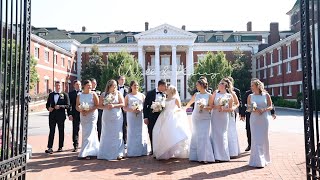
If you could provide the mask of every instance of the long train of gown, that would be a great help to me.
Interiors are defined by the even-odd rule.
[[[153,151],[154,154],[157,159],[182,158],[188,158],[189,154],[190,136],[190,128],[188,118],[186,112],[180,109],[178,109],[175,103],[175,99],[166,101],[165,110],[160,114],[157,120],[153,130],[153,140],[154,144]]]

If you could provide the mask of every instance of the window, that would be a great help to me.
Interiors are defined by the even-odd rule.
[[[68,68],[70,71],[72,64],[71,63],[71,59],[68,59]]]
[[[65,82],[62,82],[61,85],[61,89],[63,93],[65,90]]]
[[[281,64],[279,65],[278,66],[278,75],[281,75],[282,73],[282,68]]]
[[[301,41],[298,41],[298,55],[301,54]]]
[[[163,67],[167,67],[170,66],[170,56],[162,56],[161,59],[161,65],[162,69]]]
[[[45,51],[45,62],[49,62],[49,51]]]
[[[61,59],[62,63],[62,67],[65,67],[65,58],[62,57]]]
[[[199,36],[198,37],[198,41],[199,43],[203,43],[205,40],[205,36],[201,35]]]
[[[298,60],[298,66],[297,71],[301,71],[302,69],[302,59],[300,57]]]
[[[177,79],[177,89],[179,94],[181,94],[181,80],[179,79]]]
[[[34,57],[37,59],[39,59],[39,48],[37,47],[35,47]]]
[[[100,37],[92,37],[92,44],[95,44],[99,41]]]
[[[281,49],[282,48],[278,49],[278,61],[279,63],[282,59],[282,50]]]
[[[49,93],[49,80],[47,79],[45,79],[44,84],[45,88],[45,92],[48,93]]]
[[[299,87],[299,92],[302,93],[303,89],[302,88],[302,84],[300,84]]]
[[[220,35],[216,36],[217,43],[218,42],[223,42],[223,36],[221,35]]]
[[[56,66],[58,63],[58,55],[55,54],[54,57],[54,62]]]
[[[155,80],[151,80],[150,87],[151,89],[155,89]]]
[[[151,56],[151,67],[155,67],[155,57],[153,56]]]
[[[196,56],[198,56],[198,62],[199,62],[205,58],[205,55],[204,54],[200,54]]]
[[[260,79],[260,71],[257,71],[257,78]]]
[[[275,89],[271,88],[271,96],[274,96],[274,90]]]
[[[270,53],[270,62],[272,65],[273,61],[273,53]]]
[[[288,86],[288,89],[287,96],[292,96],[292,86]]]
[[[282,96],[282,87],[279,87],[279,95],[277,96]]]
[[[129,37],[127,37],[127,43],[133,43],[133,37],[131,36]]]
[[[263,78],[266,79],[267,73],[267,69],[264,69],[264,74]]]
[[[234,38],[235,42],[241,42],[241,36],[239,35],[235,35]]]
[[[35,94],[39,94],[40,92],[39,93],[40,90],[40,86],[39,88],[40,84],[39,81],[36,83]]]
[[[286,63],[287,67],[286,65],[287,69],[286,67],[286,73],[288,73],[286,74],[291,73],[291,62],[290,61]]]
[[[260,59],[257,59],[258,64],[257,62],[258,66],[258,70],[260,67]]]
[[[71,90],[71,82],[68,82],[68,87],[67,91],[70,92]]]
[[[38,36],[46,36],[46,32],[40,32],[39,31]]]
[[[169,87],[170,85],[170,81],[171,83],[170,79],[166,79],[166,82]]]
[[[76,71],[77,70],[76,63],[74,60],[73,65],[73,71]]]
[[[265,68],[266,64],[266,55],[264,55],[263,58],[263,65]]]
[[[116,40],[115,37],[109,37],[109,43],[115,43]]]
[[[270,77],[273,77],[273,73],[274,75],[273,71],[273,67],[270,67]]]
[[[287,48],[287,57],[290,58],[291,58],[291,45],[288,45]]]

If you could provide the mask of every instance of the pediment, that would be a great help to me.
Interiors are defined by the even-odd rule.
[[[136,35],[135,36],[136,39],[157,39],[155,38],[162,39],[166,38],[170,39],[174,38],[183,39],[194,39],[198,36],[196,34],[192,33],[176,27],[172,26],[168,24],[164,24],[159,26],[148,30],[144,32],[140,33]]]

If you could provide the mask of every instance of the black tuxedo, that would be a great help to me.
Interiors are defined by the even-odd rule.
[[[124,108],[120,108],[122,109],[123,116],[123,126],[122,128],[123,132],[123,136],[124,144],[128,143],[127,142],[127,118],[126,113],[123,109]],[[122,87],[123,89],[123,94],[122,94],[124,98],[129,92],[129,88],[126,86],[120,87],[119,85],[117,90],[120,92],[122,92],[121,89],[122,91]]]
[[[53,108],[57,105],[61,106],[60,107],[59,109],[55,109],[51,112],[49,114],[49,127],[50,129],[48,141],[48,148],[52,148],[54,139],[55,130],[56,124],[58,125],[59,137],[59,148],[63,148],[64,138],[64,123],[66,118],[66,114],[65,110],[70,108],[69,107],[70,103],[69,98],[67,93],[61,92],[63,93],[57,93],[53,92],[49,94],[46,105],[47,110],[49,110],[49,107]],[[59,97],[57,103],[55,103],[54,97],[56,94],[60,96]]]
[[[156,98],[157,94],[156,89],[155,89],[148,92],[147,93],[146,97],[144,102],[143,113],[145,119],[147,118],[149,122],[148,127],[148,131],[151,144],[152,146],[153,144],[152,137],[152,132],[157,119],[160,114],[159,112],[155,112],[153,113],[151,108],[152,102],[154,102]],[[161,95],[164,97],[164,94]],[[153,145],[152,147],[153,150]]]
[[[73,128],[72,134],[73,144],[74,147],[77,148],[79,143],[78,142],[79,137],[80,121],[80,111],[79,113],[76,109],[76,102],[77,96],[80,91],[72,90],[74,91],[69,92],[70,106],[70,107],[67,111],[69,116],[71,115],[73,118],[72,124]]]
[[[246,108],[248,96],[253,93],[251,90],[247,90],[242,100],[242,105],[240,109],[239,108],[240,115],[241,117],[245,117],[246,121],[246,130],[248,145],[251,146],[251,138],[250,121],[250,117],[251,113],[246,111],[247,107]],[[275,114],[275,110],[274,107],[271,111],[271,114]]]
[[[98,119],[97,124],[98,138],[100,142],[100,140],[102,125],[102,121],[101,123],[102,119],[102,115],[103,111],[102,109],[98,109]],[[96,93],[98,96],[99,98],[101,94],[101,91],[94,89],[90,90],[95,92],[96,92]]]

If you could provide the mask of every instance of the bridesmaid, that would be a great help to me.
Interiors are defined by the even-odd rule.
[[[272,109],[272,101],[270,95],[264,90],[264,86],[262,82],[258,79],[251,82],[251,88],[254,94],[249,95],[247,100],[247,104],[250,105],[253,103],[257,103],[257,109],[251,113],[250,119],[251,137],[251,152],[250,157],[249,166],[256,167],[264,167],[270,162],[269,145],[268,133],[269,125],[269,121],[271,117],[270,112]]]
[[[123,120],[123,116],[121,108],[124,106],[124,99],[121,93],[117,89],[117,84],[115,80],[109,80],[105,88],[105,92],[101,94],[99,104],[100,109],[103,109],[102,120],[102,129],[100,141],[100,146],[98,155],[98,159],[113,160],[121,160],[123,157],[124,149],[123,134],[122,130]],[[108,103],[109,104],[104,105],[104,99],[108,96],[114,97],[112,102]]]
[[[80,152],[78,156],[80,158],[89,159],[93,156],[97,157],[99,150],[99,144],[98,137],[96,131],[98,114],[97,109],[99,103],[98,101],[98,97],[96,93],[91,91],[92,86],[91,81],[87,80],[86,79],[83,83],[83,92],[77,96],[76,103],[76,108],[80,113],[80,120],[82,128],[82,143]],[[89,111],[86,111],[79,107],[81,103],[88,103],[90,108],[89,107]]]
[[[239,107],[239,103],[240,104],[237,96],[234,90],[233,84],[231,80],[228,78],[224,80],[229,80],[230,87],[230,91],[228,90],[227,92],[231,94],[233,98],[233,104],[232,108],[233,112],[231,113],[230,114],[230,118],[228,126],[228,142],[229,152],[230,158],[235,158],[240,155],[240,148],[238,139],[238,135],[236,125],[236,112],[235,110]]]
[[[208,84],[205,79],[199,79],[197,82],[196,87],[199,92],[196,93],[187,104],[186,108],[189,108],[191,104],[195,103],[194,108],[192,115],[192,134],[190,148],[189,161],[198,161],[202,163],[213,162],[215,161],[212,146],[210,139],[210,127],[211,113],[210,115],[211,108],[210,104],[214,103],[213,102],[212,95],[207,92],[206,91]],[[199,101],[201,101],[204,100],[204,105],[202,106],[199,105]]]
[[[213,99],[214,99],[212,104],[213,112],[212,110],[211,129],[211,140],[213,143],[213,147],[214,155],[217,161],[230,161],[230,158],[228,142],[228,127],[230,115],[231,111],[232,113],[233,98],[231,94],[227,93],[227,89],[228,91],[230,87],[230,82],[228,79],[224,78],[225,79],[222,79],[218,86],[218,91],[213,92]],[[221,102],[223,99],[227,102],[224,106]]]
[[[147,146],[147,141],[146,137],[148,137],[144,130],[148,127],[143,123],[143,117],[142,110],[145,97],[145,95],[139,92],[139,85],[137,81],[131,81],[130,85],[129,94],[127,94],[124,101],[125,105],[124,109],[127,113],[127,155],[130,157],[135,157],[140,156],[147,155],[148,151]],[[133,106],[135,103],[140,106],[137,110]]]

